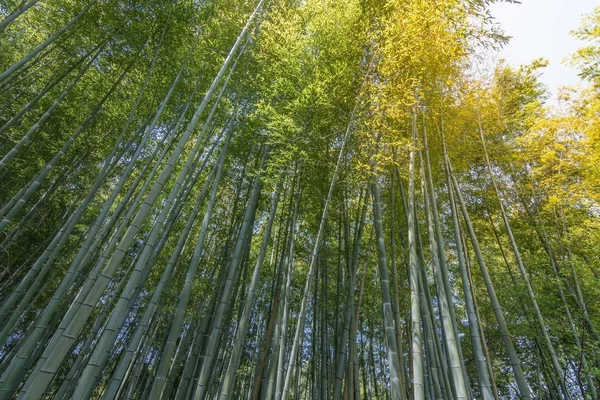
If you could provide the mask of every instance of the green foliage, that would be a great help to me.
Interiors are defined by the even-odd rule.
[[[290,398],[320,398],[333,391],[340,354],[350,357],[341,372],[348,397],[383,398],[392,387],[412,398],[412,346],[409,232],[418,232],[417,265],[425,280],[416,294],[431,297],[431,304],[422,301],[420,318],[433,317],[419,326],[426,376],[454,382],[446,359],[436,350],[450,351],[443,329],[456,328],[464,366],[473,399],[483,394],[470,327],[485,335],[486,355],[501,399],[519,396],[503,335],[510,334],[526,381],[535,396],[553,398],[563,395],[549,354],[554,350],[571,398],[591,398],[593,385],[599,385],[600,266],[600,119],[598,48],[600,10],[587,17],[575,36],[592,44],[581,48],[571,61],[595,87],[565,94],[562,114],[544,105],[549,93],[540,81],[545,59],[517,68],[500,61],[489,78],[473,77],[471,62],[483,48],[498,48],[508,40],[490,18],[487,0],[351,0],[266,1],[248,26],[247,36],[238,36],[259,2],[242,0],[175,1],[94,1],[73,25],[36,54],[30,53],[86,7],[87,2],[50,0],[35,4],[0,32],[0,73],[24,61],[0,83],[0,158],[17,149],[0,168],[0,227],[1,389],[27,391],[32,398],[75,395],[149,398],[161,364],[166,377],[163,397],[193,398],[201,368],[209,368],[207,397],[219,397],[247,298],[252,299],[241,359],[232,363],[237,375],[230,398],[246,398],[281,389],[286,373],[291,377]],[[465,219],[459,210],[456,240],[448,175],[456,178],[491,281],[479,265]],[[249,290],[275,190],[281,198],[253,298]],[[376,238],[372,201],[368,197],[363,236],[359,236],[366,187],[376,183],[381,191],[382,230]],[[262,184],[255,217],[246,236],[242,227],[256,177]],[[208,199],[226,136],[231,136],[212,212]],[[389,347],[399,337],[401,382],[390,382]],[[465,248],[473,298],[465,298],[458,248]],[[425,216],[429,174],[419,177],[429,160],[436,215]],[[428,246],[438,221],[446,265]],[[409,194],[409,162],[419,150],[426,158],[415,166],[416,190]],[[439,306],[443,283],[447,283],[454,320]],[[297,324],[303,321],[298,360],[289,360]],[[0,7],[3,18],[25,3],[7,0]],[[399,309],[398,321],[381,310],[386,298]],[[508,330],[504,333],[489,288],[495,291]],[[380,277],[387,273],[398,285],[383,293]],[[503,210],[520,253],[516,255],[503,220]],[[408,207],[414,206],[416,226],[407,226]],[[201,235],[207,235],[201,254],[193,255]],[[467,314],[472,299],[480,326]],[[173,359],[160,360],[166,346],[173,348]],[[356,271],[353,302],[348,300],[354,267]],[[545,326],[539,326],[533,301],[539,306]],[[202,361],[210,350],[216,361],[207,367]],[[189,301],[181,302],[184,287],[192,287]],[[449,282],[433,278],[443,268]],[[432,397],[436,389],[433,380],[425,382]],[[177,312],[183,316],[180,327],[172,323]],[[519,270],[519,255],[526,270],[526,281]],[[543,341],[542,329],[548,332],[551,346]],[[35,126],[22,148],[19,141]],[[58,156],[46,176],[39,175]],[[71,145],[58,152],[83,127]],[[61,335],[65,324],[75,333]],[[412,139],[413,116],[418,140]],[[204,100],[207,109],[194,116]],[[486,166],[489,155],[494,182]],[[26,199],[27,186],[36,187]]]

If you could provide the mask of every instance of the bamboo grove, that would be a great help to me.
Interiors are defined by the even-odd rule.
[[[600,388],[600,142],[598,49],[600,10],[586,18],[576,36],[590,43],[571,58],[591,87],[563,92],[560,111],[544,105],[548,94],[538,80],[544,60],[517,69],[501,63],[476,74],[476,64],[507,41],[489,13],[487,0],[141,0],[5,0],[0,11],[0,399],[511,399],[597,399]]]

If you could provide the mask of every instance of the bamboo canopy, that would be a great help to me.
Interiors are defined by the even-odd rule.
[[[548,91],[538,80],[547,62],[542,59],[518,68],[486,59],[509,40],[491,17],[489,0],[205,0],[143,1],[91,0],[6,0],[0,7],[0,399],[324,399],[485,399],[597,399],[600,374],[600,127],[599,68],[600,8],[585,18],[574,36],[588,43],[569,59],[590,86],[563,94],[560,108],[547,105]]]

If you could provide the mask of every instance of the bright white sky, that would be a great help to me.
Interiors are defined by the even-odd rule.
[[[500,57],[505,59],[512,65],[517,66],[529,63],[533,60],[542,57],[550,61],[541,79],[551,91],[553,95],[557,95],[557,87],[563,85],[575,85],[579,80],[576,70],[563,64],[563,60],[581,46],[581,42],[572,37],[569,32],[577,28],[583,15],[591,13],[595,7],[600,5],[599,0],[521,0],[521,4],[499,3],[491,6],[492,14],[508,36],[512,36],[510,43],[502,50]]]

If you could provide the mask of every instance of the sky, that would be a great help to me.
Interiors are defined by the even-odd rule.
[[[508,45],[501,51],[499,58],[503,58],[512,65],[517,66],[529,63],[533,60],[542,57],[549,60],[549,66],[545,68],[541,80],[551,90],[553,97],[550,102],[556,101],[557,87],[563,85],[574,85],[579,81],[577,70],[564,64],[562,61],[584,44],[571,36],[569,32],[577,28],[583,15],[591,13],[600,4],[599,0],[520,0],[522,4],[499,3],[491,5],[491,12],[506,34],[513,37]]]

